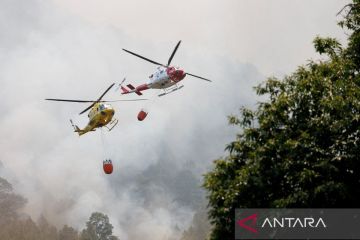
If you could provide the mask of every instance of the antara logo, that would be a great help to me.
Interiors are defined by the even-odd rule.
[[[306,228],[310,227],[311,228],[316,228],[321,227],[325,228],[327,227],[323,219],[321,218],[315,219],[311,217],[299,218],[288,217],[282,218],[269,218],[267,217],[260,226],[262,227],[260,228],[268,228],[266,227],[275,228],[279,227],[282,228],[298,228],[296,227]],[[257,224],[256,225],[257,219],[257,214],[253,214],[236,222],[241,227],[253,233],[258,233],[258,230],[255,228]],[[251,223],[246,223],[249,222]]]
[[[257,229],[254,228],[245,224],[245,222],[249,221],[249,220],[253,221],[251,223],[252,226],[256,226],[257,216],[257,214],[254,214],[250,216],[245,218],[238,221],[237,220],[237,224],[241,227],[244,228],[249,231],[255,233],[257,233]]]
[[[279,227],[283,228],[285,227],[292,228],[299,227],[304,228],[308,227],[315,228],[321,227],[326,228],[326,225],[322,218],[317,219],[317,222],[314,218],[310,217],[300,218],[295,218],[287,217],[285,218],[280,218],[280,220],[276,218],[273,218],[272,221],[268,218],[266,218],[261,226],[263,229],[265,226],[269,226],[271,228]]]

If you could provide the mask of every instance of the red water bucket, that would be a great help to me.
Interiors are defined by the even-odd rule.
[[[111,174],[113,171],[113,167],[112,162],[109,158],[109,160],[104,160],[103,163],[103,169],[106,174]]]
[[[146,117],[148,113],[144,110],[142,109],[138,114],[137,118],[138,118],[139,121],[143,121]]]

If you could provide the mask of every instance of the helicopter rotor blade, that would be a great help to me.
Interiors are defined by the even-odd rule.
[[[113,84],[111,84],[103,94],[98,98],[97,102],[99,102],[102,98],[115,84],[114,82]]]
[[[166,67],[167,66],[162,65],[164,64],[159,63],[147,58],[135,53],[125,49],[123,49],[124,51],[129,53],[142,59],[152,63],[158,65]]]
[[[92,104],[87,108],[80,113],[80,115],[86,112],[93,107],[96,103],[101,102],[113,102],[128,101],[136,101],[149,100],[147,99],[132,99],[130,100],[120,100],[104,101],[97,101],[92,103],[94,104]]]
[[[113,87],[115,83],[112,83],[101,96],[96,100],[80,100],[66,99],[48,98],[44,100],[53,101],[67,102],[84,103],[93,103],[79,114],[81,115],[93,107],[96,103],[103,102],[111,102],[130,101],[138,101],[149,100],[147,99],[132,99],[114,100],[101,100],[108,91]],[[125,80],[124,78],[123,82]]]
[[[168,66],[169,66],[178,48],[181,42],[181,39],[177,44],[172,53],[168,61],[167,67]]]
[[[70,102],[85,103],[91,103],[97,101],[95,100],[78,100],[62,99],[56,99],[50,98],[48,99],[44,99],[50,101],[55,101]]]
[[[149,99],[125,99],[123,100],[110,100],[98,101],[101,102],[118,102],[133,101],[144,101]]]
[[[212,82],[211,80],[198,76],[190,73],[186,73],[186,75],[189,75],[194,77],[197,78],[207,81]]]
[[[78,114],[80,115],[86,112],[94,106],[96,102],[93,102],[92,104],[81,112]]]
[[[115,84],[116,83],[114,83],[110,85],[101,96],[88,107],[86,109],[79,113],[79,115],[80,115],[84,113],[90,109],[95,105],[95,103],[99,102],[102,98]]]
[[[50,98],[52,99],[46,99],[44,100],[53,101],[67,102],[82,103],[87,103],[102,102],[106,103],[107,102],[114,102],[131,101],[140,101],[149,100],[147,99],[127,99],[111,100],[99,100],[101,101],[93,100],[78,100],[62,99],[54,99]]]

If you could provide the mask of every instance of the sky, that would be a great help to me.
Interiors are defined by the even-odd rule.
[[[253,108],[259,100],[251,88],[271,76],[280,77],[295,71],[297,66],[319,57],[313,50],[312,41],[317,35],[335,37],[345,43],[346,35],[336,24],[336,14],[347,1],[335,0],[272,0],[182,1],[56,0],[0,0],[0,93],[2,97],[0,121],[0,160],[3,166],[0,170],[0,176],[7,178],[18,192],[29,200],[24,211],[35,219],[43,214],[54,224],[61,226],[66,223],[81,230],[92,211],[100,211],[108,214],[114,227],[114,233],[122,239],[167,239],[178,239],[182,231],[188,227],[196,210],[203,200],[204,192],[200,189],[202,174],[211,169],[212,161],[226,154],[223,149],[235,136],[238,129],[227,125],[227,115],[236,114],[241,106]],[[156,90],[150,90],[143,95],[150,101],[113,104],[119,124],[112,132],[98,131],[79,137],[72,130],[69,118],[82,127],[87,124],[87,116],[77,114],[88,106],[81,104],[46,102],[45,98],[95,99],[113,82],[119,83],[125,76],[127,82],[136,85],[143,83],[155,69],[154,65],[123,52],[123,47],[160,62],[166,62],[178,40],[182,42],[172,62],[190,72],[214,80],[210,83],[189,77],[183,80],[184,88],[160,99]],[[102,160],[112,158],[115,170],[111,176],[102,173]],[[104,99],[132,99],[138,96],[122,96],[112,89]],[[144,123],[137,121],[136,116],[142,107],[150,112]]]

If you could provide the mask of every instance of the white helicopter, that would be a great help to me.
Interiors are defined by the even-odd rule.
[[[143,59],[154,64],[159,65],[156,72],[150,75],[147,83],[135,87],[131,84],[127,84],[127,88],[121,85],[122,93],[123,94],[135,93],[138,95],[142,95],[142,91],[149,89],[163,89],[164,91],[163,93],[158,95],[160,97],[180,89],[184,86],[177,84],[182,80],[188,75],[207,81],[211,82],[211,80],[189,73],[178,67],[170,66],[172,60],[181,42],[180,40],[176,46],[171,55],[168,61],[167,65],[162,64],[147,58],[125,49],[122,49],[126,52]]]

